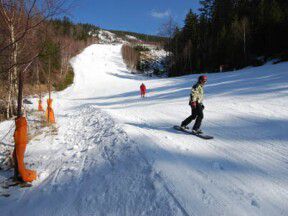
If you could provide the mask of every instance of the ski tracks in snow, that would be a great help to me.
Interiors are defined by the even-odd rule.
[[[4,204],[13,200],[20,204],[22,214],[27,215],[166,215],[182,215],[183,212],[171,197],[165,186],[161,182],[141,153],[135,144],[120,127],[116,125],[109,115],[91,105],[79,106],[79,109],[63,116],[60,120],[61,124],[67,126],[60,127],[54,137],[47,136],[46,139],[50,138],[50,148],[54,149],[51,154],[47,151],[43,161],[39,164],[39,156],[44,152],[38,152],[38,158],[34,157],[30,158],[38,169],[40,178],[35,184],[33,188],[25,190],[20,197],[13,196],[7,199],[1,198],[1,212],[17,215],[19,212],[19,208],[12,209],[11,206]],[[31,145],[38,145],[41,143],[33,143],[32,141]],[[29,153],[35,155],[37,152]]]

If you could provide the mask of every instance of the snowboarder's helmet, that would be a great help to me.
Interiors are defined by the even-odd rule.
[[[207,82],[208,78],[206,75],[202,75],[198,77],[198,82]]]

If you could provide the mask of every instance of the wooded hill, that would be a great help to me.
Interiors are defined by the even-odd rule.
[[[166,48],[173,53],[170,67],[168,68],[170,76],[175,76],[194,73],[236,69],[249,65],[261,65],[270,58],[279,58],[279,61],[288,59],[288,1],[282,0],[201,0],[201,7],[198,14],[190,10],[185,19],[184,28],[176,28]]]
[[[72,83],[74,75],[69,63],[70,59],[91,43],[98,42],[88,33],[98,28],[88,24],[74,24],[65,17],[63,20],[45,20],[39,21],[38,25],[25,32],[25,22],[32,26],[39,18],[29,18],[17,11],[18,4],[10,7],[2,7],[0,26],[1,31],[0,54],[0,118],[8,118],[16,114],[17,101],[19,90],[19,73],[22,72],[23,91],[24,95],[30,95],[35,94],[40,95],[48,91],[50,82],[52,90],[62,90]],[[5,14],[9,16],[16,16],[18,20],[8,22],[4,22]],[[19,40],[13,43],[12,36],[14,37],[14,41]],[[8,16],[7,20],[11,19]],[[25,35],[21,38],[22,34]]]
[[[62,90],[72,83],[74,75],[69,62],[72,57],[91,44],[99,42],[98,34],[100,30],[97,26],[89,24],[75,24],[65,16],[63,19],[53,19],[54,16],[62,13],[63,9],[64,0],[55,0],[43,1],[38,5],[35,0],[29,1],[16,0],[14,1],[1,1],[0,6],[0,93],[0,119],[9,118],[16,115],[21,115],[23,95],[37,95],[40,97],[49,90]],[[117,37],[121,37],[125,34],[138,37],[140,39],[158,43],[163,38],[150,36],[129,32],[114,31]]]

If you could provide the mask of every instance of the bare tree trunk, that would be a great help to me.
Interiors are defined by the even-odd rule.
[[[60,73],[60,79],[62,79],[63,75],[63,70],[65,63],[65,58],[64,58],[62,59],[61,60]]]
[[[49,72],[48,77],[49,75],[48,80],[49,98],[49,102],[50,104],[51,94],[51,61],[49,56],[48,70],[48,74]],[[50,115],[49,104],[48,107],[48,123],[50,123]]]
[[[20,117],[23,115],[22,111],[22,107],[23,91],[23,74],[22,70],[19,71],[18,80],[18,101],[17,112],[17,116]]]
[[[40,78],[39,71],[39,62],[37,62],[36,69],[36,73],[37,85],[39,93],[39,99],[42,100],[41,88],[40,84],[40,80],[39,76]]]
[[[13,115],[15,109],[15,105],[14,98],[16,97],[17,87],[17,79],[18,73],[17,75],[18,70],[17,63],[17,59],[18,45],[16,41],[15,43],[15,29],[13,25],[14,24],[10,22],[9,26],[10,32],[10,40],[13,45],[11,56],[11,64],[15,66],[13,68],[9,70],[9,84],[8,89],[7,104],[6,117],[9,118]]]
[[[243,36],[243,47],[244,61],[245,65],[247,62],[247,36],[249,33],[249,21],[245,16],[242,20]]]
[[[49,56],[49,59],[48,68],[49,66],[48,71],[48,87],[49,95],[49,99],[51,99],[51,61]]]
[[[12,116],[16,107],[15,101],[14,98],[17,98],[18,90],[17,82],[18,72],[17,60],[18,50],[18,42],[15,42],[16,37],[15,36],[15,29],[13,25],[12,23],[10,30],[11,28],[11,42],[13,43],[12,58],[12,65],[14,65],[13,69],[12,78],[12,112]]]
[[[69,63],[70,55],[68,55],[66,62],[66,70],[65,71],[66,75],[67,75],[69,68]]]
[[[9,119],[10,117],[10,115],[12,107],[12,102],[11,104],[12,96],[12,92],[13,84],[12,79],[13,81],[12,74],[11,70],[9,70],[9,76],[8,83],[9,81],[8,86],[9,84],[8,89],[7,103],[6,118]]]
[[[246,24],[245,22],[243,27],[244,27],[243,44],[244,43],[243,45],[244,47],[244,60],[246,65]]]
[[[22,110],[23,91],[24,83],[23,79],[23,75],[26,71],[30,67],[34,60],[33,58],[28,65],[22,70],[19,70],[18,77],[18,96],[17,101],[18,99],[17,108],[17,117],[21,117],[23,115]]]
[[[16,98],[17,90],[17,79],[18,75],[21,75],[22,77],[22,72],[21,74],[17,74],[18,70],[17,62],[18,46],[15,37],[15,30],[13,24],[11,26],[11,41],[13,45],[12,52],[12,64],[14,64],[14,66],[12,76],[12,83],[13,81],[15,82],[11,84],[13,85],[14,83],[14,89],[12,85],[12,87],[15,98]],[[14,177],[15,178],[17,179],[19,174],[18,170],[18,166],[17,155],[15,158]],[[18,95],[18,103],[17,116],[20,117],[22,116],[21,112],[22,102],[22,97],[21,99],[21,103],[19,104],[19,93]],[[15,109],[16,106],[14,102],[14,99],[12,99],[13,114]],[[15,148],[14,150],[16,155],[16,142],[15,144]],[[20,83],[20,76],[19,78],[19,85]],[[20,110],[19,112],[19,107],[20,105]],[[22,84],[22,81],[21,82]]]

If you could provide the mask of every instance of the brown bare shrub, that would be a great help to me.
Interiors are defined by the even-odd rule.
[[[129,69],[133,71],[136,71],[140,60],[140,52],[135,49],[130,45],[128,44],[124,44],[121,51],[122,53],[123,59]]]

